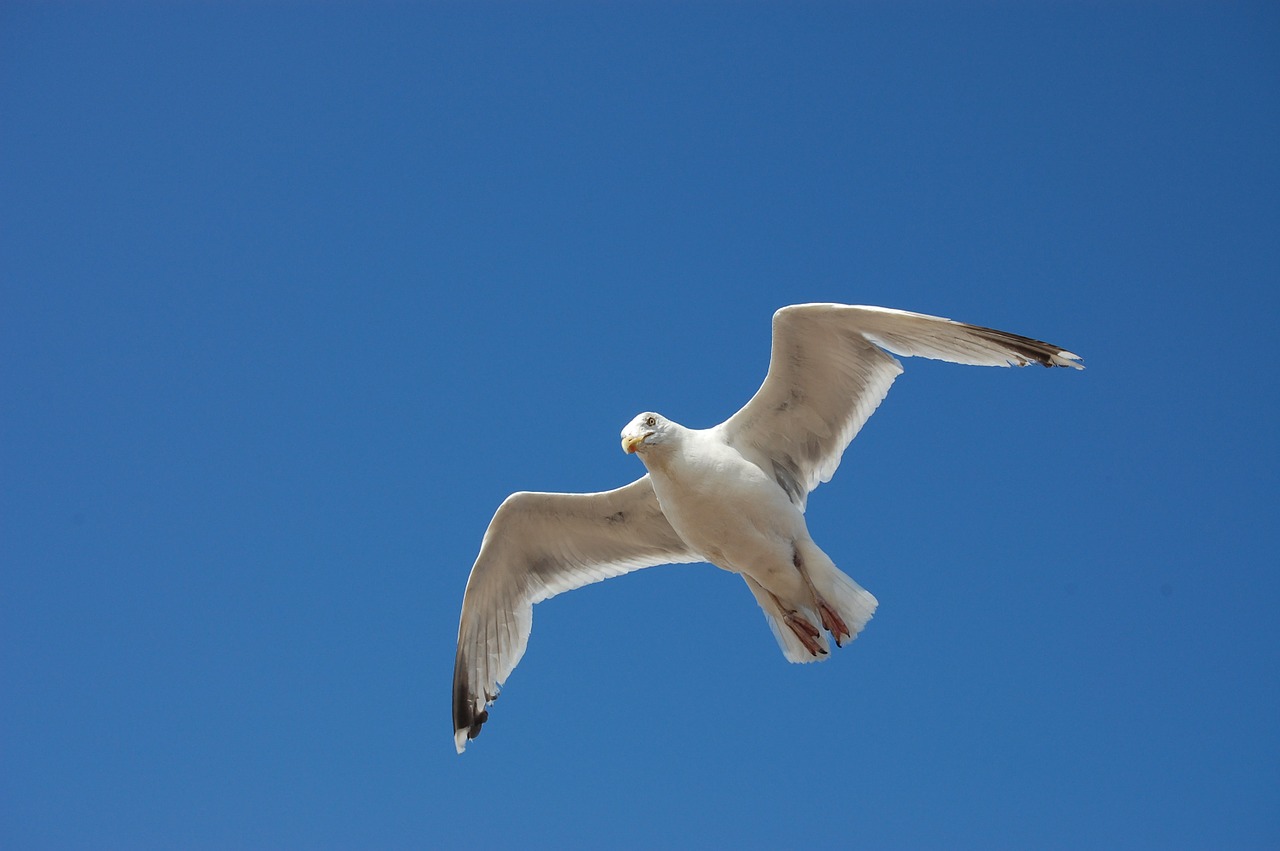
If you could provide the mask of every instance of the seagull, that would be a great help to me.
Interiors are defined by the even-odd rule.
[[[843,452],[886,395],[903,366],[891,355],[923,357],[968,365],[1082,367],[1079,356],[1035,339],[928,315],[880,307],[833,304],[801,304],[781,308],[773,315],[771,359],[764,383],[741,410],[710,429],[691,429],[655,412],[639,413],[621,432],[622,450],[638,457],[648,472],[629,485],[599,493],[514,493],[502,502],[486,531],[464,592],[453,681],[453,728],[458,754],[478,735],[501,688],[525,652],[531,630],[533,605],[564,592],[635,570],[662,564],[707,562],[742,577],[758,603],[786,659],[799,664],[828,658],[828,634],[838,647],[852,641],[871,619],[879,601],[840,570],[810,536],[804,517],[808,494],[835,474]]]

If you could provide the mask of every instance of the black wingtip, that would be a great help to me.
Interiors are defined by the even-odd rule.
[[[1059,347],[1039,340],[980,326],[969,326],[981,335],[1012,350],[1027,363],[1036,363],[1045,367],[1068,367],[1078,369],[1084,368],[1079,357]]]
[[[479,734],[482,726],[488,719],[488,710],[482,710],[478,713],[473,711],[471,700],[463,693],[455,692],[453,720],[453,726],[455,735],[465,730],[467,740],[476,738]]]
[[[475,716],[472,723],[467,732],[467,736],[468,740],[475,739],[480,734],[482,725],[488,720],[488,710],[483,710]]]
[[[486,703],[492,703],[497,697],[486,693],[484,702],[480,703],[481,709],[477,712],[475,708],[478,702],[469,685],[465,673],[468,667],[460,649],[455,662],[455,669],[453,681],[453,729],[460,753],[464,741],[468,741],[478,736],[484,723],[488,720],[489,714],[484,707]],[[458,737],[465,731],[465,740]]]
[[[453,699],[452,712],[455,737],[465,729],[467,741],[474,738],[479,734],[480,727],[487,720],[488,712],[482,709],[478,714],[474,709],[475,703],[470,692],[464,673],[466,666],[460,651],[455,663],[453,683]]]

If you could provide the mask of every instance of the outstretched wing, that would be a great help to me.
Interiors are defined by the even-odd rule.
[[[460,623],[453,686],[453,716],[456,748],[461,754],[468,740],[477,736],[488,715],[486,708],[524,654],[531,629],[532,605],[557,594],[634,570],[659,564],[701,561],[701,557],[688,548],[666,520],[647,475],[628,485],[608,492],[584,494],[515,492],[502,503],[490,524],[466,586]]]
[[[770,367],[763,384],[747,405],[719,426],[724,439],[778,481],[802,511],[809,492],[832,477],[847,446],[881,402],[903,366],[891,355],[918,356],[969,365],[1000,366],[1036,364],[1080,368],[1079,357],[1058,347],[1029,338],[937,317],[878,307],[831,304],[807,304],[784,307],[774,314]]]

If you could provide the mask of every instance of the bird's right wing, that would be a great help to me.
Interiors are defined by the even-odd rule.
[[[747,405],[718,427],[725,440],[775,479],[802,511],[810,491],[833,476],[845,449],[883,399],[903,367],[891,354],[937,359],[962,364],[986,366],[1030,365],[1082,368],[1079,357],[1056,346],[1018,335],[928,315],[879,307],[832,304],[801,304],[782,308],[774,314],[771,360],[765,381]]]
[[[453,719],[457,752],[461,753],[488,717],[486,706],[496,699],[499,689],[524,654],[531,629],[533,604],[570,590],[634,570],[665,563],[685,563],[703,560],[674,531],[661,510],[648,475],[626,486],[602,493],[574,494],[520,492],[510,495],[500,506],[486,532],[464,593],[453,684]]]

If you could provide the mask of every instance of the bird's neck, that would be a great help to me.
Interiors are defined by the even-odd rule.
[[[662,473],[666,471],[681,452],[684,444],[684,435],[678,431],[673,430],[665,434],[661,442],[650,446],[641,459],[650,473]]]

